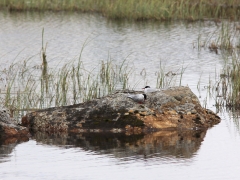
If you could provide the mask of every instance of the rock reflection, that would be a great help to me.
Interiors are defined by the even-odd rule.
[[[28,141],[30,139],[27,137],[0,137],[0,163],[9,161],[9,159],[10,155],[16,146],[21,143],[24,142]]]
[[[191,158],[196,151],[200,148],[201,143],[206,135],[206,131],[199,131],[162,131],[156,132],[149,134],[135,134],[129,135],[121,133],[86,133],[74,135],[64,134],[50,134],[38,132],[33,135],[33,139],[34,137],[38,143],[60,146],[66,148],[70,146],[79,147],[87,151],[91,151],[102,154],[110,154],[117,158],[122,158],[129,157],[133,156],[143,158],[157,157],[172,156],[178,158]]]

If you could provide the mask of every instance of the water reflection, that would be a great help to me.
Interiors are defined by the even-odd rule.
[[[29,140],[29,138],[27,137],[12,137],[4,138],[6,137],[1,137],[1,134],[0,137],[0,163],[10,161],[10,157],[11,157],[10,155],[17,145],[23,142],[25,142]]]
[[[79,147],[86,151],[92,151],[99,154],[109,154],[116,158],[125,158],[134,156],[134,158],[144,158],[161,157],[172,156],[176,158],[191,158],[196,151],[200,148],[201,143],[206,135],[206,131],[162,131],[149,134],[135,134],[129,135],[121,133],[86,133],[74,135],[62,134],[50,134],[38,132],[32,136],[37,142],[41,144],[54,145],[65,148],[72,147]]]

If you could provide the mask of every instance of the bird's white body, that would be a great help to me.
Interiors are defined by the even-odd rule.
[[[136,102],[140,103],[144,103],[144,102],[146,99],[146,94],[129,94],[128,97],[129,98]]]
[[[143,90],[145,94],[153,92],[160,91],[160,89],[152,88],[149,86],[145,86],[143,89]]]

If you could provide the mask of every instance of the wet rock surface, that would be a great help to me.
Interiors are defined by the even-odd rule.
[[[197,129],[205,129],[214,125],[220,122],[220,118],[215,113],[210,110],[202,108],[198,99],[188,87],[173,87],[167,89],[147,94],[147,99],[144,104],[139,104],[128,98],[127,99],[128,93],[123,91],[84,103],[67,106],[51,108],[36,111],[29,113],[24,117],[22,119],[22,124],[34,131],[51,132],[68,132],[72,133],[89,132],[101,132],[105,131],[118,132],[127,132],[136,134],[147,131],[172,130]],[[133,92],[136,93],[143,93],[141,92]]]
[[[18,141],[23,138],[25,142],[26,138],[24,137],[28,137],[29,132],[28,129],[28,128],[21,126],[17,123],[16,119],[15,119],[10,116],[10,112],[7,108],[1,107],[0,108],[0,142],[4,144],[8,144],[17,142]]]

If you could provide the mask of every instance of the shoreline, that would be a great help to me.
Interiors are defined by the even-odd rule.
[[[93,13],[97,13],[109,19],[126,20],[132,20],[141,21],[150,20],[163,21],[182,20],[193,21],[214,19],[215,20],[221,19],[238,20],[240,16],[240,11],[239,13],[240,6],[236,3],[225,0],[221,2],[217,1],[212,3],[210,3],[206,0],[199,2],[188,1],[180,0],[182,1],[173,0],[167,1],[160,0],[143,1],[131,0],[127,1],[123,0],[117,0],[113,1],[109,0],[88,0],[87,2],[74,0],[70,2],[71,1],[61,1],[63,2],[56,1],[52,1],[46,0],[39,2],[33,0],[29,1],[24,0],[20,2],[13,1],[15,2],[8,1],[8,2],[0,0],[0,9],[9,12],[48,12],[46,11],[55,12],[70,12]]]

